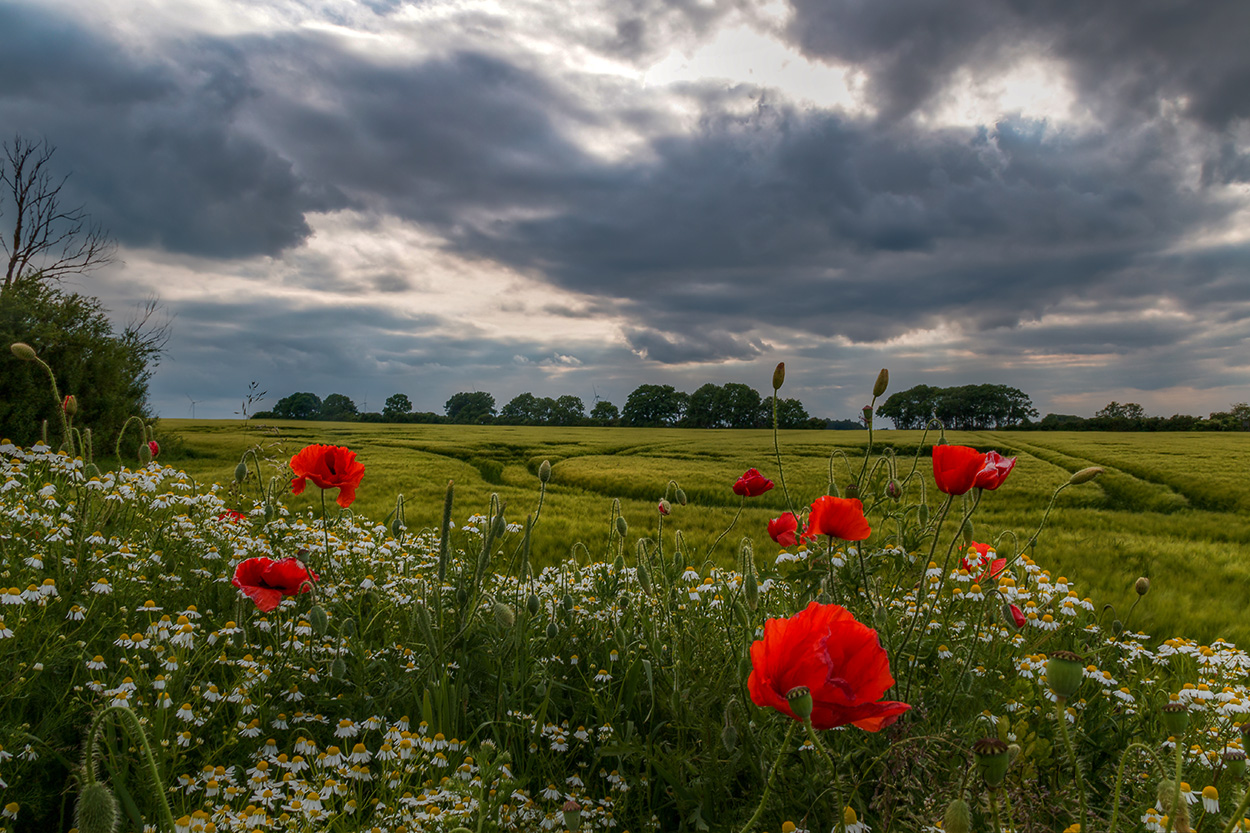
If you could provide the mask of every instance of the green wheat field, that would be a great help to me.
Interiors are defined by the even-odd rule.
[[[750,536],[761,559],[781,551],[766,535],[766,522],[786,510],[771,431],[421,425],[279,422],[258,426],[235,420],[188,420],[162,419],[162,462],[184,470],[200,482],[230,484],[241,453],[256,445],[272,463],[261,468],[266,479],[280,473],[279,466],[308,443],[327,443],[351,447],[367,470],[352,511],[370,518],[385,519],[402,493],[408,529],[437,526],[448,480],[455,481],[455,522],[486,511],[492,492],[506,503],[508,520],[520,522],[537,507],[539,464],[548,459],[554,467],[534,539],[536,561],[548,564],[568,555],[577,540],[603,553],[612,501],[618,498],[632,534],[644,535],[658,523],[657,503],[674,479],[698,511],[676,505],[665,523],[665,535],[678,528],[697,540],[711,540],[732,523],[741,501],[730,488],[746,468],[754,467],[779,484],[771,493],[747,501],[740,518],[708,558],[729,564],[742,536]],[[1016,469],[1001,490],[986,493],[974,518],[976,540],[989,541],[1006,531],[1026,541],[1040,522],[1051,493],[1075,471],[1094,464],[1107,470],[1097,481],[1063,491],[1035,550],[1039,562],[1076,581],[1098,602],[1110,604],[1104,622],[1120,619],[1159,640],[1178,634],[1206,641],[1220,637],[1250,647],[1250,482],[1250,440],[1238,434],[947,432],[948,441],[1020,457]],[[804,506],[827,490],[830,474],[840,490],[859,472],[866,432],[794,431],[780,433],[781,462],[793,506]],[[915,465],[929,471],[928,449],[938,436],[909,431],[877,431],[876,445],[894,448],[900,475]],[[288,491],[282,499],[294,510],[321,509],[318,489],[296,498]],[[1128,618],[1137,577],[1150,577],[1152,590]],[[935,509],[941,496],[933,491],[927,499]],[[244,488],[256,496],[254,474]]]

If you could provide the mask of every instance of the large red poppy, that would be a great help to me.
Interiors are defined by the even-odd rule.
[[[807,525],[803,534],[804,538],[820,535],[828,535],[848,541],[860,541],[868,538],[871,534],[871,528],[864,515],[862,502],[855,498],[841,498],[830,496],[823,496],[815,501],[811,506]]]
[[[297,453],[292,459],[290,465],[295,476],[292,481],[292,493],[298,495],[303,493],[308,478],[321,489],[339,488],[337,503],[345,509],[354,501],[356,492],[365,471],[364,465],[356,461],[356,453],[344,447],[317,444],[309,446]]]
[[[976,485],[977,476],[985,466],[986,455],[966,446],[938,445],[933,448],[932,453],[933,470],[937,488],[944,493],[952,495],[961,495],[966,493]]]
[[[778,518],[770,520],[767,525],[768,534],[778,544],[783,547],[794,546],[797,542],[798,518],[791,512],[785,512]]]
[[[785,695],[796,687],[807,687],[814,703],[810,721],[815,729],[824,729],[850,724],[875,732],[893,723],[910,706],[904,702],[878,700],[895,683],[889,671],[888,657],[874,630],[856,621],[850,612],[837,605],[812,602],[802,611],[787,619],[769,619],[764,624],[764,639],[753,642],[751,649],[752,669],[748,682],[751,699],[757,706],[773,708],[797,720]]]
[[[256,557],[242,561],[237,565],[232,583],[253,600],[261,611],[268,612],[276,608],[284,595],[295,595],[308,591],[306,583],[318,580],[318,576],[307,569],[299,559],[293,557],[275,561],[266,557]]]
[[[733,490],[735,494],[746,497],[755,497],[763,494],[774,487],[774,482],[766,478],[756,469],[750,468],[734,483]]]
[[[1004,458],[996,451],[986,452],[984,466],[977,474],[974,485],[980,488],[994,490],[1007,478],[1016,463],[1017,457]]]

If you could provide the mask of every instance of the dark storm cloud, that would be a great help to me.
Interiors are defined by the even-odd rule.
[[[296,173],[290,160],[235,123],[242,109],[261,94],[249,77],[240,55],[226,44],[206,40],[172,45],[169,60],[143,59],[105,37],[27,6],[0,6],[0,122],[28,138],[45,135],[58,149],[57,164],[75,171],[65,195],[82,201],[121,243],[223,257],[275,254],[304,240],[311,233],[304,212],[343,204],[334,189],[311,184]]]
[[[1139,115],[1156,116],[1163,98],[1183,98],[1186,113],[1205,124],[1221,127],[1250,115],[1250,50],[1245,49],[1245,33],[1250,30],[1250,6],[1240,0],[1180,3],[1169,0],[1111,0],[1094,4],[1072,0],[1038,3],[961,0],[939,3],[922,0],[876,3],[853,0],[791,0],[795,12],[788,35],[809,56],[851,64],[868,73],[870,97],[888,119],[903,116],[925,106],[944,91],[961,68],[986,73],[1005,66],[1026,49],[1063,60],[1071,79],[1103,116],[1132,111]]]

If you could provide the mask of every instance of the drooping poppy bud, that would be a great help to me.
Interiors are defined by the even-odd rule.
[[[1135,583],[1135,591],[1138,596],[1144,596],[1149,592],[1151,583],[1148,577],[1139,577]]]
[[[874,385],[873,392],[873,397],[877,398],[884,394],[888,387],[889,381],[889,373],[888,369],[883,368],[879,373]]]
[[[775,368],[772,379],[772,384],[774,391],[778,390],[783,386],[785,378],[785,362],[779,362]]]
[[[947,833],[970,833],[972,821],[970,804],[960,797],[951,801],[947,808],[944,818],[943,829]]]
[[[1104,473],[1104,468],[1095,466],[1082,469],[1072,474],[1068,481],[1069,485],[1080,485],[1094,479]]]
[[[241,483],[247,478],[247,467],[245,462],[241,460],[235,467],[234,478],[236,482]]]
[[[670,503],[667,499],[661,498],[658,503],[658,511],[660,515],[665,516],[671,515],[672,508]]]
[[[11,352],[17,358],[24,361],[36,361],[38,357],[34,349],[28,344],[21,342],[16,342],[11,344]]]
[[[551,464],[549,460],[544,460],[540,465],[538,473],[538,476],[541,483],[545,484],[550,481],[551,473]]]
[[[96,781],[82,787],[75,810],[75,826],[83,833],[111,833],[117,829],[120,821],[120,810],[118,800],[110,788],[102,782]]]

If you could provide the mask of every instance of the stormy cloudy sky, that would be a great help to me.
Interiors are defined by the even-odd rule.
[[[170,343],[151,390],[157,411],[169,416],[230,416],[253,379],[275,399],[298,390],[343,393],[377,411],[390,393],[406,392],[419,410],[437,410],[457,390],[490,390],[500,405],[521,391],[623,402],[635,385],[743,381],[765,391],[777,360],[790,368],[786,391],[821,416],[853,417],[880,368],[891,368],[894,391],[917,384],[1006,383],[1027,391],[1042,412],[1091,414],[1112,399],[1141,402],[1151,414],[1204,413],[1250,399],[1250,8],[1244,0],[1112,0],[1038,3],[1025,0],[673,0],[0,0],[0,132],[54,142],[69,201],[83,204],[119,241],[119,263],[69,285],[103,297],[119,320],[152,293],[173,316]]]

